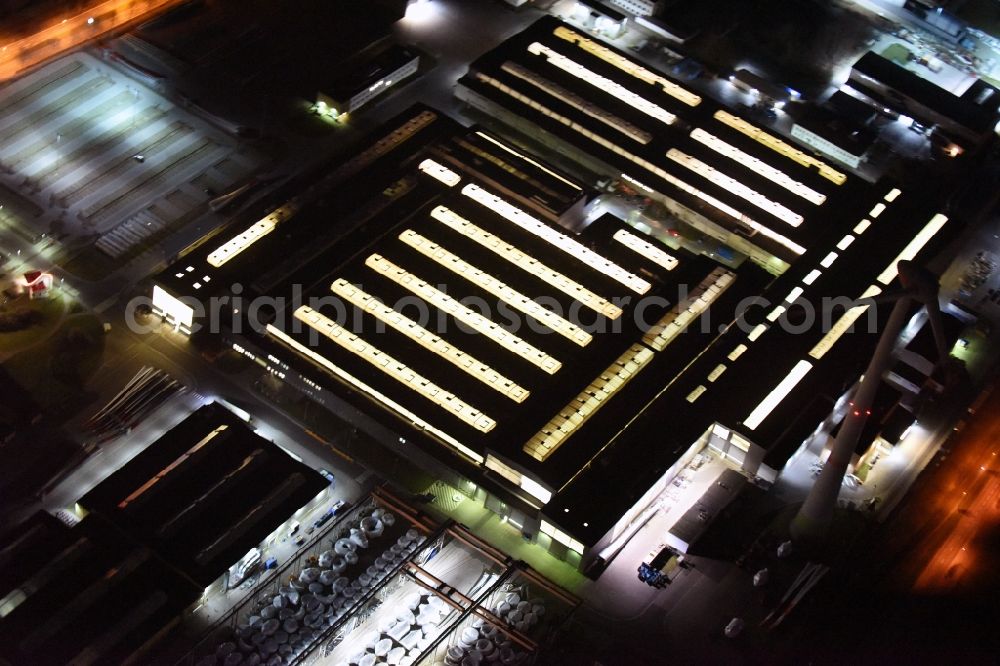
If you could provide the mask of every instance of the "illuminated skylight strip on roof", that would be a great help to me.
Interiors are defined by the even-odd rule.
[[[539,461],[544,461],[553,453],[574,433],[652,360],[654,353],[643,345],[635,344],[619,357],[586,388],[581,392],[527,442],[523,448],[524,452]]]
[[[744,120],[723,110],[717,110],[714,115],[715,119],[764,145],[787,158],[807,167],[815,166],[823,177],[838,185],[845,183],[847,176],[811,155],[772,135]]]
[[[461,181],[461,177],[455,172],[433,159],[427,158],[420,163],[419,170],[428,175],[451,187],[453,187]]]
[[[847,250],[854,241],[856,237],[851,234],[847,234],[838,242],[836,247],[840,250],[843,251]]]
[[[482,362],[378,300],[366,292],[343,279],[338,279],[331,286],[331,291],[353,305],[370,314],[424,348],[435,353],[441,358],[516,402],[521,403],[528,397],[529,391]]]
[[[895,201],[902,192],[897,188],[893,188],[885,195],[884,200],[890,203]]]
[[[853,325],[858,318],[868,309],[869,305],[865,304],[852,307],[844,313],[817,344],[810,350],[809,355],[816,359],[821,359],[832,347]],[[866,289],[859,298],[859,300],[873,297],[881,293],[881,289],[874,285]]]
[[[639,111],[669,125],[675,122],[677,117],[658,105],[639,95],[610,79],[599,75],[569,58],[535,41],[527,48],[532,54],[544,56],[550,64],[588,83],[598,89],[610,94]]]
[[[634,77],[651,84],[659,84],[664,92],[687,105],[694,107],[701,103],[701,97],[687,90],[662,76],[651,71],[613,51],[600,43],[590,39],[565,26],[560,26],[555,29],[553,34],[559,38],[577,45],[582,49],[629,74]]]
[[[764,324],[757,324],[748,334],[747,339],[752,342],[757,340],[769,327]]]
[[[661,248],[632,233],[625,229],[619,229],[613,236],[614,240],[619,242],[649,260],[668,271],[674,270],[680,262],[677,259],[666,252]]]
[[[558,371],[562,367],[560,362],[489,319],[465,306],[458,301],[378,254],[373,254],[366,259],[367,266],[459,321],[550,375]]]
[[[580,302],[590,309],[611,319],[617,319],[622,313],[621,308],[582,286],[577,282],[556,271],[493,234],[483,229],[445,206],[438,206],[431,212],[430,216],[526,272],[537,277],[553,288]]]
[[[869,213],[869,216],[874,219],[878,217],[886,208],[886,204],[880,202],[875,205]]]
[[[802,280],[804,284],[808,285],[812,285],[817,278],[823,273],[817,269],[813,269]]]
[[[668,158],[696,173],[716,185],[737,196],[742,198],[790,225],[797,228],[803,221],[803,216],[774,201],[698,159],[688,155],[672,147],[667,153]]]
[[[404,230],[399,236],[400,240],[444,268],[466,279],[523,314],[529,315],[569,340],[582,347],[587,345],[592,339],[591,335],[579,327],[525,295],[512,288],[494,276],[472,265],[433,241],[412,230]]]
[[[878,281],[884,285],[889,285],[898,274],[897,263],[903,260],[912,260],[940,230],[949,221],[946,215],[936,213],[932,218],[877,278]]]
[[[387,154],[437,120],[437,115],[429,111],[422,111],[383,137],[360,153],[351,158],[326,176],[325,179],[338,180],[358,172],[365,167]]]
[[[816,205],[822,205],[826,200],[826,196],[797,181],[778,169],[726,142],[700,128],[694,128],[690,134],[692,138],[722,155],[731,159],[776,184]]]
[[[468,425],[483,433],[490,432],[496,425],[495,421],[454,394],[437,385],[396,359],[375,347],[368,341],[342,327],[321,313],[307,306],[301,306],[294,312],[294,317],[347,351],[352,353],[366,361],[374,367],[453,415]]]
[[[547,242],[599,272],[603,273],[637,293],[645,294],[651,287],[649,282],[615,264],[569,236],[558,231],[528,214],[516,206],[474,184],[469,184],[462,188],[462,193],[528,232]]]
[[[580,112],[602,122],[634,140],[645,145],[652,141],[652,135],[616,115],[606,111],[595,104],[516,63],[508,61],[502,65],[501,69],[506,72],[533,85],[551,96],[556,98],[576,109]]]
[[[379,403],[421,429],[430,433],[453,448],[459,453],[479,464],[485,460],[482,455],[464,445],[452,436],[436,427],[392,399],[331,362],[326,357],[303,345],[269,323],[266,328],[268,334],[318,366],[336,378],[357,390],[362,394]]]
[[[131,503],[153,486],[164,478],[171,472],[185,462],[195,453],[211,442],[214,438],[222,432],[228,429],[228,425],[223,424],[217,427],[210,432],[196,444],[178,457],[154,476],[144,483],[124,499],[116,505],[118,509],[124,509]]]
[[[747,345],[740,343],[730,353],[727,357],[730,361],[735,361],[744,353],[748,350]]]
[[[593,132],[491,76],[476,72],[475,77],[484,83],[493,87],[516,100],[527,105],[593,141],[655,174],[665,181],[746,225],[753,230],[783,246],[798,255],[805,253],[805,248],[786,237],[757,222],[743,213],[668,173],[662,168],[645,159],[626,151],[617,144]],[[638,182],[627,174],[622,174],[623,179]]]
[[[809,361],[799,361],[789,373],[764,399],[751,413],[744,422],[745,426],[751,430],[756,429],[805,376],[813,367]]]
[[[529,476],[512,467],[492,454],[488,454],[485,463],[486,468],[493,471],[506,480],[519,487],[544,504],[550,502],[553,492]]]
[[[694,389],[686,396],[686,400],[690,403],[694,403],[703,394],[707,391],[707,387],[703,385],[699,385]]]
[[[579,185],[569,180],[555,172],[528,156],[519,152],[488,135],[480,131],[476,131],[477,135],[509,153],[523,160],[578,191],[582,189]]]
[[[273,231],[277,225],[277,217],[273,213],[256,222],[241,233],[235,236],[209,254],[206,262],[217,269],[244,251],[256,242]]]
[[[853,228],[853,232],[858,235],[860,235],[866,231],[871,225],[871,220],[863,219]]]
[[[646,332],[642,341],[658,352],[662,351],[709,307],[735,280],[734,274],[721,268],[716,268],[693,290],[687,298],[676,305]]]
[[[798,255],[805,253],[805,248],[785,236],[774,231],[714,197],[671,175],[661,168],[641,158],[635,158],[636,163],[652,171],[667,182],[738,220],[763,236],[768,237]]]

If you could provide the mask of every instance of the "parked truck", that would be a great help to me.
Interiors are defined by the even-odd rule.
[[[684,556],[673,548],[661,543],[653,548],[638,568],[638,579],[648,585],[658,588],[662,588],[669,584],[677,577],[684,565]]]

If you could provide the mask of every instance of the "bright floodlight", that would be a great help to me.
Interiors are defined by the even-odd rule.
[[[415,0],[409,4],[406,10],[404,20],[409,23],[413,24],[426,25],[434,22],[442,14],[441,9],[435,1],[431,0]]]

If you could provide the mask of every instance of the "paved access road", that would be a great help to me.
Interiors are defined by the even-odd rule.
[[[897,583],[919,594],[963,595],[996,583],[998,579],[994,564],[998,554],[986,552],[997,545],[990,540],[1000,521],[1000,393],[994,392],[962,431],[955,434],[942,451],[938,461],[939,469],[926,483],[920,486],[897,520],[910,532],[910,539],[916,539],[895,576]]]
[[[996,592],[1000,583],[1000,391],[995,391],[966,418],[967,425],[951,436],[921,475],[908,496],[884,525],[878,527],[835,575],[830,576],[787,630],[776,636],[778,652],[789,658],[806,656],[814,663],[841,663],[849,656],[854,663],[967,664],[994,664],[1000,649],[1000,637],[995,628]],[[848,646],[842,637],[851,636]]]

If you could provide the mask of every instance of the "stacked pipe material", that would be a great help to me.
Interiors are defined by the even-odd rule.
[[[443,617],[452,609],[436,595],[414,592],[403,598],[399,604],[401,611],[395,618],[384,618],[378,624],[377,631],[369,633],[358,642],[362,650],[354,654],[345,664],[351,666],[361,666],[367,663],[388,664],[392,666],[411,666],[423,651],[432,643],[434,630],[438,628]]]
[[[517,591],[507,592],[504,598],[494,609],[494,613],[503,620],[511,627],[523,633],[530,631],[538,623],[545,612],[544,600],[540,599],[525,600]]]
[[[449,647],[442,663],[447,666],[483,666],[487,665],[514,666],[524,663],[527,658],[527,653],[516,648],[496,627],[477,618],[456,634],[457,638],[455,643]]]
[[[337,540],[332,549],[324,551],[314,559],[315,566],[308,566],[278,589],[278,594],[259,600],[256,612],[234,630],[232,638],[218,645],[214,653],[201,657],[197,662],[197,666],[284,666],[303,654],[326,630],[352,611],[356,602],[375,586],[398,564],[405,560],[424,540],[417,530],[410,530],[380,554],[366,571],[345,575],[358,561],[358,553],[383,535],[385,528],[395,523],[395,516],[383,508],[358,517],[347,526],[346,537]],[[396,650],[401,639],[405,639],[414,622],[410,621],[400,629],[394,629],[388,636],[376,635],[370,652],[366,650],[360,654],[365,664],[384,663],[407,666],[408,649]],[[425,638],[419,628],[414,646]],[[374,655],[376,643],[380,648],[378,657]]]

